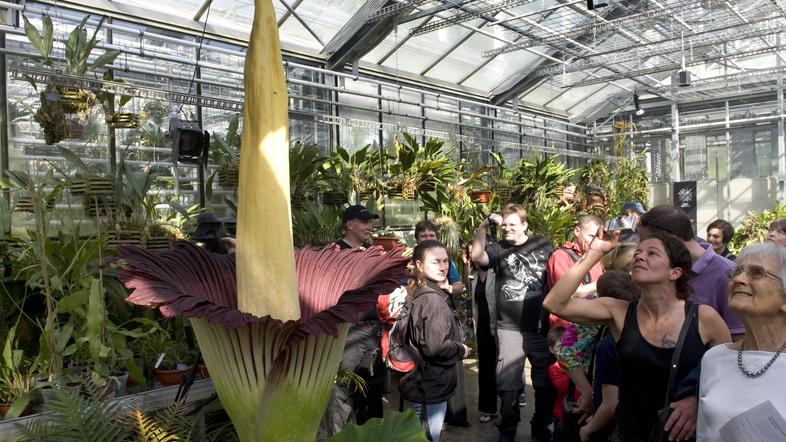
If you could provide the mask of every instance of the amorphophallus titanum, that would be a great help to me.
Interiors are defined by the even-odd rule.
[[[270,0],[255,0],[255,16],[245,65],[245,103],[238,206],[237,257],[210,254],[187,242],[177,242],[172,250],[155,255],[131,246],[118,248],[118,278],[134,291],[127,300],[135,304],[158,306],[164,316],[182,315],[189,317],[219,396],[242,441],[313,441],[332,388],[350,322],[356,322],[360,313],[370,310],[378,295],[398,287],[408,259],[402,256],[403,246],[386,253],[379,247],[361,251],[339,251],[337,247],[293,249],[289,206],[287,118],[288,106],[274,11]]]

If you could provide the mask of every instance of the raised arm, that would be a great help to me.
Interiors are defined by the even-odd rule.
[[[491,220],[497,224],[501,224],[501,216],[497,214],[491,214],[481,222],[476,230],[472,245],[471,257],[473,262],[477,265],[482,266],[489,266],[489,258],[485,249],[487,242],[486,240],[488,227]]]
[[[555,284],[546,297],[543,304],[545,308],[561,318],[577,323],[586,324],[610,324],[613,330],[617,328],[617,323],[624,319],[624,314],[627,307],[627,302],[611,298],[600,298],[593,300],[589,300],[572,297],[581,282],[583,276],[608,252],[616,248],[618,244],[619,232],[615,232],[611,235],[604,233],[602,239],[600,233],[592,241],[588,249],[580,260],[571,267]]]
[[[732,342],[732,337],[726,323],[716,311],[712,307],[705,305],[699,305],[699,330],[703,341],[709,346],[715,346],[724,343]]]

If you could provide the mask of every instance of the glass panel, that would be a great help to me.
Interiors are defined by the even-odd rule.
[[[728,147],[725,132],[713,135],[708,135],[706,139],[708,155],[708,178],[714,180],[724,180],[728,178]]]
[[[295,11],[323,41],[325,43],[331,40],[338,32],[353,16],[366,1],[361,0],[304,0]],[[294,0],[283,0],[291,5],[295,4]],[[295,17],[290,17],[287,21],[296,21]]]

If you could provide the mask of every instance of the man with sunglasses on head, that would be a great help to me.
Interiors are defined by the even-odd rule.
[[[704,304],[713,307],[725,321],[734,340],[740,339],[744,332],[744,326],[740,319],[730,310],[728,293],[729,279],[727,275],[728,269],[734,266],[733,262],[715,253],[712,247],[708,244],[701,244],[696,241],[690,218],[685,212],[678,208],[668,205],[661,205],[652,208],[641,217],[638,232],[642,240],[647,239],[653,231],[660,231],[673,235],[682,241],[690,253],[693,264],[689,281],[694,291],[692,301],[697,304]]]
[[[527,212],[521,205],[509,204],[500,214],[492,214],[481,223],[476,231],[472,246],[472,260],[476,265],[492,267],[496,276],[496,322],[498,353],[497,385],[501,398],[500,442],[513,441],[520,418],[519,397],[524,390],[523,373],[525,356],[530,361],[532,381],[535,393],[535,409],[531,423],[532,438],[537,441],[548,442],[551,438],[549,427],[552,420],[552,412],[557,394],[548,376],[548,367],[556,361],[549,351],[546,339],[548,331],[548,315],[542,304],[547,291],[546,267],[553,248],[550,241],[544,238],[527,236]],[[505,238],[497,243],[486,243],[487,232],[491,223],[498,224]]]

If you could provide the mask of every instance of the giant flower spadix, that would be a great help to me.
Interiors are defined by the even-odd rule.
[[[385,253],[379,246],[363,251],[340,251],[334,246],[320,249],[304,248],[293,252],[289,203],[287,118],[288,104],[274,10],[270,0],[255,0],[255,16],[245,64],[245,102],[238,205],[237,264],[234,257],[210,254],[186,242],[176,243],[172,250],[156,255],[129,246],[118,249],[119,279],[134,291],[127,300],[135,304],[157,306],[165,316],[183,315],[190,318],[204,359],[210,370],[218,394],[242,441],[313,441],[332,388],[350,322],[356,322],[360,314],[372,308],[377,294],[389,292],[399,285],[408,258],[402,257],[403,247]]]

